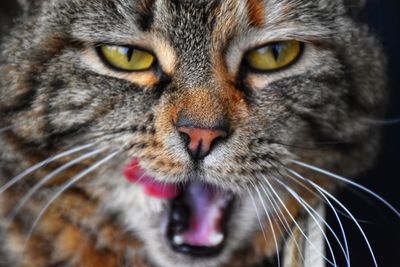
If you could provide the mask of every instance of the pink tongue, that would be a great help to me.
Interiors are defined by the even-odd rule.
[[[144,191],[147,195],[158,198],[163,199],[172,199],[178,196],[179,190],[177,186],[173,184],[159,182],[155,180],[155,179],[151,177],[146,175],[144,170],[139,166],[139,160],[133,159],[131,163],[124,169],[124,174],[130,182],[140,184],[144,187]]]
[[[184,239],[184,243],[194,246],[204,246],[209,247],[218,246],[224,238],[221,227],[221,222],[223,215],[223,211],[226,207],[228,201],[225,194],[204,184],[198,183],[194,183],[189,186],[189,196],[188,203],[191,209],[190,228],[183,235]]]

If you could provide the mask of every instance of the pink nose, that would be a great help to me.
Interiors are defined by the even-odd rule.
[[[187,143],[189,153],[193,159],[202,159],[206,157],[211,151],[213,145],[217,139],[227,138],[227,132],[223,130],[219,130],[199,128],[195,128],[186,126],[178,127],[178,131],[185,136],[188,141],[188,145]]]

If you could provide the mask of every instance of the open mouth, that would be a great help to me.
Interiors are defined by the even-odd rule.
[[[169,200],[169,210],[167,219],[166,238],[171,247],[175,252],[184,254],[194,257],[210,257],[219,255],[224,247],[228,234],[227,228],[234,202],[234,195],[230,192],[216,187],[209,184],[197,181],[178,185],[161,183],[146,175],[142,169],[138,166],[139,162],[135,159],[125,170],[125,176],[132,182],[142,185],[145,193],[152,197]]]
[[[216,256],[222,251],[228,232],[226,231],[234,199],[232,194],[211,186],[207,184],[199,182],[194,182],[182,187],[181,193],[171,201],[167,231],[167,238],[174,251],[181,253],[188,254],[192,256],[205,257]]]

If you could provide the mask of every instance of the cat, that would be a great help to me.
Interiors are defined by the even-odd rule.
[[[367,120],[382,117],[387,99],[385,70],[386,62],[380,43],[355,16],[366,4],[360,0],[68,0],[19,1],[23,11],[3,38],[0,60],[0,110],[1,114],[0,163],[3,266],[105,266],[144,266],[179,267],[250,266],[274,257],[293,233],[289,229],[308,213],[305,203],[311,208],[335,198],[329,194],[350,181],[333,173],[354,177],[372,165],[379,148],[379,129]]]

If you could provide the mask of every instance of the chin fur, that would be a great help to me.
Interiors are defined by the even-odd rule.
[[[254,211],[254,207],[249,197],[245,195],[236,197],[241,201],[237,201],[232,209],[231,219],[229,220],[228,229],[229,235],[221,253],[216,256],[209,258],[200,258],[179,254],[173,251],[166,238],[166,224],[169,201],[156,199],[144,194],[142,188],[128,183],[121,176],[121,182],[119,186],[114,186],[113,190],[107,190],[101,206],[105,213],[118,214],[118,219],[124,226],[127,234],[133,234],[138,236],[144,244],[145,248],[144,251],[154,264],[161,267],[184,267],[188,266],[199,267],[212,267],[221,266],[228,262],[234,252],[243,248],[251,242],[251,238],[259,228],[258,221]]]

